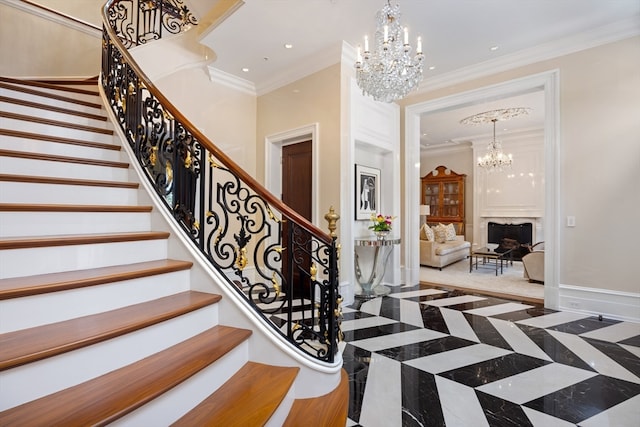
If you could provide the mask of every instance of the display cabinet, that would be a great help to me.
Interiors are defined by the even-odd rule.
[[[430,214],[427,218],[427,222],[431,225],[440,223],[444,224],[453,223],[456,228],[458,234],[464,235],[465,213],[464,202],[465,196],[464,189],[466,175],[457,173],[444,166],[439,166],[421,178],[421,195],[422,203],[430,206]]]

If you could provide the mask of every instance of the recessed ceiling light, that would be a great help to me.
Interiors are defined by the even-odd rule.
[[[430,65],[429,70],[433,70],[437,67],[434,66],[431,66]]]
[[[499,46],[497,45],[495,45],[489,48],[491,49],[489,50],[493,51],[497,51],[499,48]]]
[[[243,70],[242,71],[246,73],[249,72],[249,68],[245,67],[241,69]]]
[[[287,49],[292,49],[293,47],[293,45],[289,43],[285,43],[287,44],[284,44],[284,47]]]

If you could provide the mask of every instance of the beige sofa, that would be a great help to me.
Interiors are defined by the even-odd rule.
[[[420,265],[441,268],[466,258],[469,256],[471,246],[470,242],[464,240],[464,236],[460,235],[455,235],[455,239],[442,242],[438,242],[434,240],[428,240],[422,228],[420,234]]]

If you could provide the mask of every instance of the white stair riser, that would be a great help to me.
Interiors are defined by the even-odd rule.
[[[125,232],[135,232],[150,231],[150,212],[0,212],[0,238],[54,235],[77,234],[90,233],[88,234]]]
[[[189,290],[190,270],[185,270],[165,274],[139,278],[63,291],[42,294],[19,298],[8,299],[0,301],[0,333],[24,329],[103,312]],[[91,304],[86,303],[91,300]]]
[[[4,410],[86,381],[137,361],[181,342],[218,324],[217,308],[215,304],[196,311],[120,337],[67,353],[11,369],[0,373],[0,410]]]
[[[50,97],[32,94],[29,94],[5,88],[0,88],[0,95],[16,99],[21,99],[42,104],[61,107],[94,114],[103,114],[103,107],[99,108],[84,105],[50,98]],[[100,99],[93,101],[88,101],[94,104],[103,105]],[[68,99],[70,96],[64,94]]]
[[[91,204],[120,205],[131,205],[137,203],[137,189],[110,187],[98,187],[78,185],[30,183],[0,181],[0,202],[5,203],[74,204],[82,205]]]
[[[101,98],[97,95],[94,95],[78,93],[52,88],[47,88],[32,86],[23,86],[29,90],[33,90],[41,93],[68,98],[79,100],[83,102],[88,102],[96,104],[102,104]],[[96,87],[91,89],[92,90],[98,91],[97,85]],[[47,96],[40,96],[41,98]]]
[[[36,133],[46,135],[77,139],[85,141],[106,143],[113,144],[114,140],[113,135],[83,130],[74,129],[63,127],[37,123],[26,120],[20,120],[2,117],[0,119],[0,128],[6,129],[10,129],[18,131]]]
[[[129,242],[106,243],[38,248],[10,249],[0,251],[0,278],[18,277],[76,270],[81,269],[86,269],[157,260],[167,258],[167,241],[164,239]]]
[[[72,114],[69,114],[53,111],[21,105],[8,102],[0,102],[0,111],[4,111],[46,119],[66,122],[75,124],[95,127],[105,129],[113,129],[113,126],[109,122]]]
[[[122,151],[82,146],[78,145],[38,140],[0,135],[0,149],[28,152],[75,157],[111,161],[123,161]]]
[[[117,181],[124,182],[128,181],[129,173],[127,168],[94,165],[88,164],[65,162],[41,160],[25,158],[0,156],[0,170],[7,174],[20,175],[28,174],[32,176],[49,177],[62,177],[75,179],[90,180]]]
[[[177,420],[214,392],[238,371],[248,360],[248,349],[249,345],[246,341],[239,346],[197,374],[158,397],[142,407],[110,424],[110,427],[129,426],[133,427],[169,425]]]

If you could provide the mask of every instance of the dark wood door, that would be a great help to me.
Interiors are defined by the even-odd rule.
[[[283,146],[282,153],[282,201],[308,220],[312,220],[312,149],[311,140],[299,143]],[[291,285],[290,293],[295,297],[310,297],[310,282],[307,275],[301,272],[310,270],[310,257],[304,252],[310,248],[306,246],[298,248],[292,255],[303,262],[295,262],[290,266],[287,262],[287,256],[283,261],[283,271],[287,274],[289,267],[293,268],[292,276],[289,278]],[[283,229],[283,243],[287,248],[289,236],[289,224],[285,222]],[[302,240],[306,240],[308,236],[304,235],[298,235]]]

